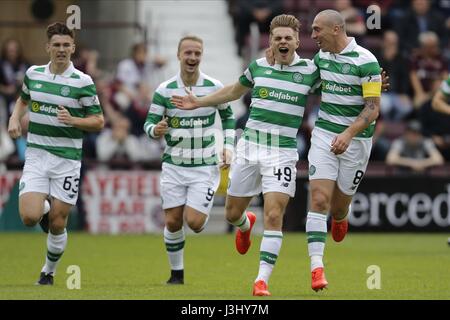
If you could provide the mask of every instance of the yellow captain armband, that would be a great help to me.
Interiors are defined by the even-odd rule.
[[[366,82],[362,84],[363,98],[372,97],[380,97],[381,95],[381,82]]]

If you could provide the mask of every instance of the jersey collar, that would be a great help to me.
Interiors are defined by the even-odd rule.
[[[199,69],[199,76],[195,85],[196,86],[202,86],[204,82],[205,77],[203,73]],[[177,80],[177,86],[178,88],[182,88],[186,87],[181,77],[181,72],[179,71],[177,75],[176,82]]]
[[[352,40],[349,43],[339,54],[343,54],[354,51],[354,50],[357,46],[357,45],[356,41],[354,37],[350,37],[348,38]]]
[[[75,68],[72,62],[70,62],[70,63],[66,70],[61,74],[58,75],[64,77],[69,78],[74,73],[75,69]],[[55,76],[55,74],[51,73],[50,68],[51,61],[45,67],[45,74],[46,74],[50,76]]]
[[[288,66],[292,66],[296,64],[300,61],[300,59],[299,55],[295,52],[294,54],[294,58],[290,65]],[[280,64],[276,63],[276,66],[279,68],[281,68],[282,65]],[[283,66],[287,66],[285,65],[283,65]]]

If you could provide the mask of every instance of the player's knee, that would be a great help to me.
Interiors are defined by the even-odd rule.
[[[311,209],[314,211],[322,212],[326,212],[329,210],[330,202],[330,197],[325,194],[324,192],[319,189],[317,189],[312,191],[311,202]]]
[[[225,210],[226,208],[226,220],[230,223],[232,223],[240,219],[243,213],[237,206],[227,202],[226,205]]]
[[[282,214],[281,210],[277,208],[272,208],[274,209],[269,209],[265,214],[265,221],[268,226],[279,226],[282,221]]]
[[[21,218],[25,226],[32,227],[36,225],[39,221],[41,217],[36,215],[30,215],[26,213],[21,213]]]
[[[205,219],[199,218],[191,218],[187,217],[186,220],[186,222],[189,227],[193,232],[198,233],[202,231],[204,227],[205,221]]]
[[[170,217],[166,216],[166,225],[167,229],[171,232],[175,232],[179,230],[180,230],[183,225],[183,221],[174,217]]]
[[[49,222],[49,227],[50,231],[54,234],[57,234],[63,231],[66,226],[66,219],[62,216],[55,216],[57,217],[52,217]]]
[[[31,227],[35,225],[39,222],[41,218],[43,213],[43,209],[40,210],[36,205],[33,206],[26,202],[19,201],[19,210],[20,216],[24,225]]]

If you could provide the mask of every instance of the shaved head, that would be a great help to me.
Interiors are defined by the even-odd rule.
[[[338,26],[345,30],[345,21],[341,14],[337,11],[329,9],[320,12],[316,15],[316,19],[323,19],[324,24],[330,27]]]
[[[346,32],[345,20],[341,14],[337,11],[328,9],[320,12],[316,15],[312,24],[312,31],[311,38],[316,41],[320,49],[327,52],[339,53],[349,42]]]

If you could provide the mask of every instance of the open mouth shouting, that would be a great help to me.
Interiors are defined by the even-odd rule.
[[[286,59],[288,56],[289,52],[289,48],[287,47],[281,46],[283,47],[279,47],[279,51],[281,55],[282,60],[283,59]]]

